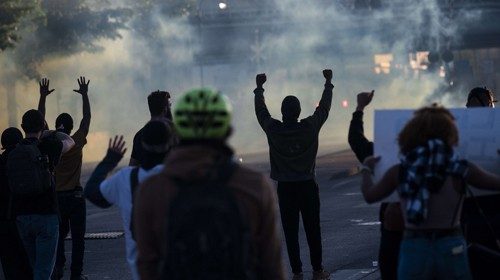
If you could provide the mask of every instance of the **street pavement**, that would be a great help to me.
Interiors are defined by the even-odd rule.
[[[317,160],[317,177],[320,188],[321,210],[321,220],[324,268],[332,272],[332,279],[364,279],[368,280],[380,279],[377,263],[377,256],[380,233],[378,219],[378,204],[369,205],[365,203],[360,192],[360,177],[356,171],[357,162],[351,150],[344,150],[339,152],[320,155]],[[114,279],[127,280],[131,278],[125,258],[125,251],[124,238],[119,234],[123,232],[121,219],[117,207],[101,210],[88,202],[87,207],[87,232],[90,238],[86,239],[84,272],[91,280],[98,279]],[[242,163],[253,168],[269,174],[268,158],[267,154],[241,156]],[[301,254],[306,280],[312,277],[307,243],[302,225],[300,231]],[[103,239],[92,238],[93,233],[106,233],[118,235]],[[83,177],[83,182],[87,179],[91,172],[94,165],[85,165]],[[283,242],[283,254],[287,272],[291,273],[288,263],[288,256]],[[66,240],[66,258],[70,261],[71,240]],[[65,279],[69,279],[69,268],[67,263]]]

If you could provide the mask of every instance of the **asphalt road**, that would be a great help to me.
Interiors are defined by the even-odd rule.
[[[337,153],[321,155],[317,161],[317,176],[320,188],[321,210],[321,224],[322,230],[324,267],[333,273],[332,279],[381,279],[376,265],[380,225],[377,221],[379,204],[369,205],[365,203],[360,192],[360,177],[355,171],[357,163],[351,151],[343,151]],[[86,243],[84,273],[91,279],[115,279],[126,280],[131,279],[125,257],[124,237],[104,239],[87,239]],[[105,210],[99,209],[88,203],[87,214],[87,233],[119,232],[123,231],[118,209],[114,207]],[[244,155],[242,163],[269,174],[269,166],[267,162],[267,155]],[[309,254],[304,232],[301,227],[300,236],[302,261],[307,280],[311,275],[312,269],[309,262]],[[66,249],[67,259],[70,259],[71,241],[66,241]],[[86,181],[92,169],[91,165],[84,172],[82,180]],[[284,256],[287,270],[290,273],[286,251],[283,244]],[[63,279],[69,279],[68,275]]]

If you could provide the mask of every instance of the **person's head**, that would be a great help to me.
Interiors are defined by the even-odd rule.
[[[22,117],[22,122],[21,126],[24,132],[28,135],[28,134],[33,135],[42,132],[44,128],[45,124],[44,117],[38,110],[32,109],[26,112]]]
[[[55,123],[56,129],[57,131],[62,132],[68,135],[70,135],[73,128],[73,120],[71,116],[67,113],[61,113],[56,119]]]
[[[1,141],[2,149],[6,149],[11,148],[17,145],[23,138],[23,136],[20,130],[14,127],[9,127],[3,131],[1,137]]]
[[[290,121],[294,122],[298,120],[301,111],[301,107],[299,99],[295,96],[289,95],[284,98],[281,105],[282,119],[285,123],[285,121]]]
[[[168,92],[164,91],[156,91],[151,93],[148,97],[148,105],[150,113],[152,118],[155,117],[162,117],[166,116],[168,110],[170,94]]]
[[[148,169],[152,168],[157,165],[162,163],[165,157],[171,148],[172,142],[172,131],[169,125],[164,122],[160,121],[150,121],[144,127],[142,136],[141,140],[141,144],[144,150],[143,160],[141,162],[141,167]]]
[[[468,95],[466,106],[466,107],[470,108],[471,107],[495,107],[493,103],[497,102],[494,98],[493,94],[490,90],[485,87],[481,88],[482,87],[477,87],[472,89]]]
[[[231,133],[232,107],[227,97],[219,93],[205,88],[192,90],[184,94],[176,104],[174,111],[174,123],[177,134],[181,141],[200,141],[198,140],[220,141],[225,142]]]
[[[398,141],[401,153],[406,154],[419,146],[423,146],[431,139],[439,139],[444,142],[447,146],[451,148],[457,145],[459,140],[459,136],[454,117],[449,110],[437,105],[432,105],[432,106],[422,108],[416,111],[412,119],[407,123],[399,134]]]

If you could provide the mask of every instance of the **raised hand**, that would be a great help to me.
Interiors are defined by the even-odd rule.
[[[372,92],[363,92],[358,94],[357,97],[357,106],[356,110],[359,111],[363,111],[366,106],[370,104],[374,96],[374,90],[370,91]]]
[[[50,83],[49,79],[45,78],[43,78],[39,83],[40,90],[39,88],[40,94],[41,96],[45,97],[52,93],[52,92],[56,90],[54,89],[49,90],[49,83]]]
[[[88,92],[88,86],[90,82],[90,80],[86,81],[85,77],[82,77],[82,76],[77,80],[79,87],[79,89],[78,90],[74,89],[73,91],[83,95],[86,95]]]
[[[259,88],[263,86],[263,85],[267,80],[266,74],[264,73],[260,74],[259,73],[256,77],[256,82],[258,88],[259,86]]]
[[[327,69],[323,70],[323,75],[325,79],[327,82],[331,82],[331,81],[333,77],[333,73],[331,69]]]
[[[117,135],[115,135],[114,139],[110,138],[109,140],[108,151],[115,153],[123,157],[127,150],[125,147],[125,142],[123,139],[123,135],[119,136]]]

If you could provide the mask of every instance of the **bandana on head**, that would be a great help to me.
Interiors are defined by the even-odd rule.
[[[401,167],[399,193],[402,198],[407,199],[406,214],[408,222],[415,224],[419,224],[427,218],[427,205],[430,193],[435,193],[439,191],[449,175],[464,178],[468,169],[467,161],[459,159],[458,155],[440,139],[431,139],[424,145],[417,147],[406,155],[400,155]]]

